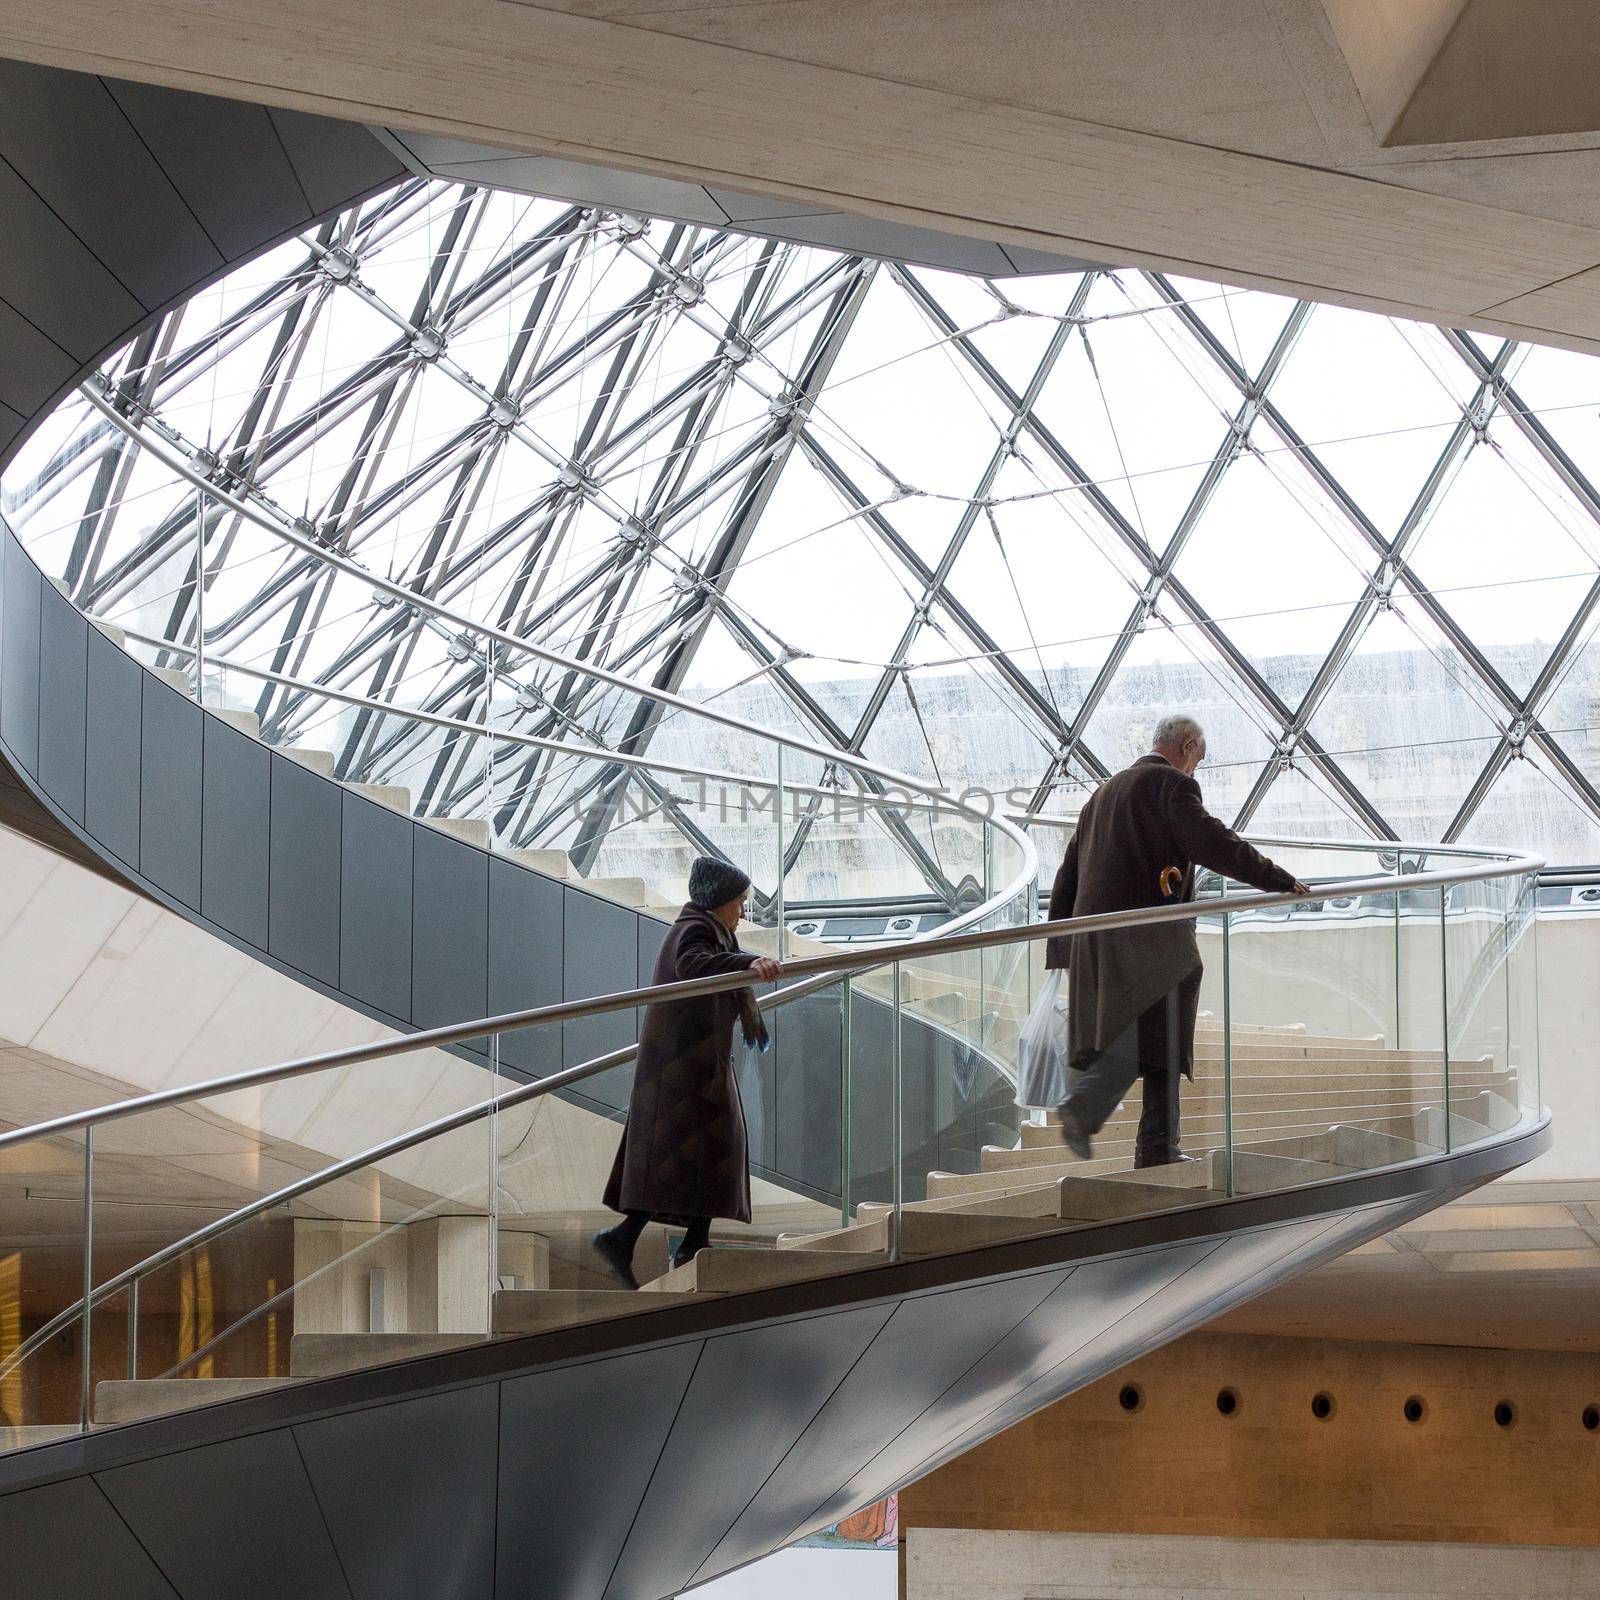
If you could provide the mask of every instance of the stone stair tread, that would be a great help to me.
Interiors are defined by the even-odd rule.
[[[190,674],[182,670],[158,667],[151,667],[146,669],[155,677],[179,693],[192,699],[194,695],[194,685]]]
[[[294,1333],[290,1348],[290,1372],[294,1378],[315,1378],[338,1375],[396,1361],[445,1352],[483,1342],[483,1334],[407,1332]]]
[[[487,850],[491,844],[489,822],[484,818],[458,818],[431,816],[419,819],[438,830]]]
[[[887,1263],[887,1252],[791,1248],[773,1249],[712,1248],[700,1252],[693,1261],[641,1286],[641,1294],[694,1292],[723,1294],[747,1292]]]
[[[95,1387],[94,1416],[96,1427],[128,1423],[281,1388],[300,1380],[293,1378],[181,1378],[101,1380]]]
[[[411,812],[412,791],[408,786],[358,782],[353,782],[345,785],[351,791],[361,795],[388,809],[407,815]]]
[[[566,881],[576,881],[577,875],[567,852],[557,849],[530,848],[508,851],[509,858],[544,875]]]
[[[331,751],[288,745],[278,746],[279,753],[323,777],[332,778],[334,773],[335,759]]]
[[[224,707],[209,707],[208,709],[223,722],[252,738],[258,738],[260,729],[259,714],[253,711],[238,708]]]
[[[534,1289],[497,1291],[493,1300],[492,1323],[496,1335],[531,1333],[661,1309],[664,1301],[619,1287],[615,1289]]]

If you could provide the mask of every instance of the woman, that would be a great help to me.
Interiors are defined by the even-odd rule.
[[[746,1130],[732,1060],[735,1022],[740,1024],[745,1042],[766,1049],[767,1031],[748,987],[649,1005],[640,1034],[635,1073],[624,1132],[604,1196],[606,1207],[625,1214],[625,1221],[594,1235],[593,1244],[614,1276],[631,1290],[639,1287],[632,1270],[633,1251],[645,1226],[652,1220],[682,1224],[686,1231],[671,1264],[680,1267],[707,1245],[713,1216],[748,1222],[751,1216]],[[691,865],[688,900],[663,942],[651,981],[658,985],[747,970],[764,982],[779,977],[780,962],[739,949],[734,932],[744,912],[749,877],[715,857],[701,856]]]

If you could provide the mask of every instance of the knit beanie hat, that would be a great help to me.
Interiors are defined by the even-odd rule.
[[[726,904],[744,893],[750,884],[750,877],[732,865],[714,857],[702,855],[696,858],[691,866],[688,883],[688,898],[690,903],[702,909],[711,910]]]

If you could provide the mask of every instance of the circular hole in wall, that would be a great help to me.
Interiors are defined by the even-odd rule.
[[[1222,1389],[1218,1394],[1216,1402],[1219,1413],[1225,1417],[1230,1417],[1238,1413],[1242,1403],[1237,1391],[1230,1387]]]
[[[1334,1414],[1335,1404],[1332,1396],[1324,1392],[1320,1392],[1312,1398],[1311,1409],[1314,1417],[1320,1420],[1327,1420]]]
[[[1600,1406],[1589,1405],[1582,1411],[1582,1423],[1585,1429],[1591,1432],[1600,1431]]]
[[[1407,1421],[1411,1423],[1419,1423],[1425,1418],[1427,1407],[1421,1397],[1413,1395],[1404,1402],[1403,1413]]]
[[[1506,1400],[1502,1400],[1495,1405],[1493,1414],[1496,1424],[1503,1428],[1509,1428],[1516,1420],[1516,1410],[1514,1404]]]
[[[1144,1403],[1144,1396],[1142,1390],[1134,1385],[1124,1385],[1119,1392],[1119,1404],[1124,1411],[1131,1413],[1139,1411]]]

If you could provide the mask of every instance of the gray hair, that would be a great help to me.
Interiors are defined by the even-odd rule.
[[[1162,718],[1156,726],[1152,741],[1152,748],[1171,747],[1181,749],[1186,742],[1203,738],[1203,731],[1200,725],[1193,717],[1183,714],[1172,714]]]

